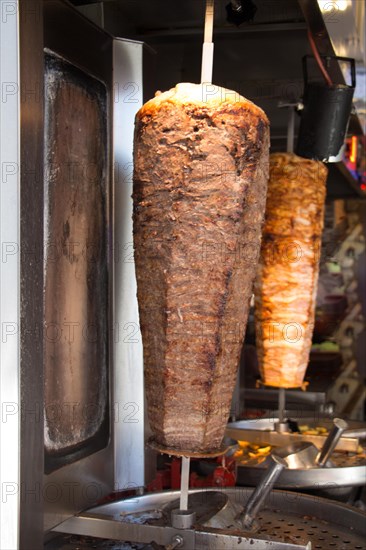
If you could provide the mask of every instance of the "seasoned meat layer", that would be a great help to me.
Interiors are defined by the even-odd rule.
[[[220,448],[228,416],[247,319],[250,299],[259,256],[261,229],[265,206],[268,172],[269,125],[265,114],[256,106],[234,92],[217,87],[188,84],[179,84],[173,89],[157,96],[142,107],[136,117],[134,152],[134,240],[140,322],[143,341],[145,378],[150,425],[157,443],[171,449],[210,453]]]
[[[270,179],[269,183],[259,271],[255,286],[256,302],[256,338],[260,370],[263,382],[267,385],[287,388],[302,386],[308,362],[312,339],[323,221],[327,173],[327,168],[320,162],[305,159],[289,153],[278,153],[270,156]]]

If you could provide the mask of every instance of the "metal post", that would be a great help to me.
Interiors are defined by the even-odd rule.
[[[189,481],[190,461],[190,457],[182,457],[181,485],[180,506],[180,510],[188,510],[188,501]]]
[[[0,152],[2,173],[1,184],[1,238],[3,246],[0,279],[1,301],[0,299],[2,331],[0,385],[0,392],[2,407],[2,420],[0,424],[0,477],[2,484],[2,498],[0,502],[0,549],[18,549],[19,541],[18,527],[19,523],[18,513],[20,498],[20,475],[19,471],[20,451],[20,428],[19,417],[20,405],[19,308],[20,277],[19,270],[20,180],[20,115],[19,78],[19,52],[18,1],[1,3],[3,8],[0,23],[0,73],[2,85],[2,100],[0,104],[1,121],[0,138]]]
[[[324,467],[326,464],[337,444],[343,432],[347,429],[348,425],[346,421],[335,417],[334,421],[334,425],[325,442],[322,448],[316,461],[320,467]]]
[[[276,481],[283,469],[287,467],[286,461],[278,456],[272,455],[273,464],[268,469],[264,476],[249,499],[245,508],[238,519],[242,519],[243,525],[245,529],[251,529],[255,523],[256,516],[264,504]]]

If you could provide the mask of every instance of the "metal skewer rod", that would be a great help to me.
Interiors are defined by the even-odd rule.
[[[201,79],[201,83],[212,83],[213,61],[213,53],[214,49],[213,38],[214,9],[214,0],[206,0],[205,24],[204,29],[204,40],[202,54]]]
[[[286,135],[287,139],[287,153],[294,153],[295,129],[295,110],[300,108],[300,102],[284,102],[282,101],[277,104],[279,108],[288,108],[288,114],[287,131]]]
[[[328,436],[316,460],[317,464],[321,467],[325,467],[327,462],[331,455],[344,431],[348,428],[348,424],[344,419],[335,418],[333,421],[333,427]]]
[[[279,390],[278,401],[279,421],[279,423],[283,423],[286,421],[285,416],[285,388],[280,388]]]
[[[287,152],[292,153],[294,152],[294,145],[295,123],[295,111],[293,106],[289,106],[289,116],[287,130]]]
[[[180,510],[188,510],[188,499],[189,483],[190,461],[190,457],[182,457],[181,476],[181,480],[180,503]]]
[[[283,470],[288,467],[287,463],[284,459],[273,454],[272,457],[272,462],[261,479],[255,490],[254,490],[242,512],[237,517],[237,519],[241,520],[244,528],[249,530],[257,526],[256,519],[259,512],[272,489],[277,479]]]

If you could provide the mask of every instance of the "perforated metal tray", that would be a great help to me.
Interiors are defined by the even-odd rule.
[[[272,542],[304,546],[311,542],[313,550],[366,550],[366,514],[354,508],[337,502],[298,493],[281,491],[272,491],[266,505],[258,517],[260,528],[253,536],[266,538]],[[96,525],[101,521],[102,529],[100,535],[113,532],[112,523],[120,524],[127,515],[130,522],[141,524],[141,519],[152,525],[157,517],[162,528],[161,519],[167,506],[179,497],[179,491],[169,491],[161,493],[154,493],[108,504],[94,508],[75,519],[82,522],[86,519],[85,526],[90,521]],[[235,516],[238,509],[246,503],[253,490],[245,488],[222,489],[223,494],[228,496],[229,510],[224,508],[203,525],[207,527],[219,525],[217,519],[224,510],[222,518],[225,523],[221,528],[235,529]],[[217,492],[214,488],[201,490],[190,491],[190,495],[202,494],[204,499],[210,502],[210,493]],[[166,520],[169,526],[169,515]],[[113,546],[116,550],[119,546]]]

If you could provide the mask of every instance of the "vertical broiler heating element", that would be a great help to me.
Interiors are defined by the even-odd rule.
[[[327,168],[320,162],[305,159],[290,153],[271,154],[270,163],[270,174],[260,264],[255,286],[256,300],[256,338],[260,371],[264,384],[284,388],[300,387],[303,383],[311,346],[315,309],[326,188]]]
[[[149,101],[137,114],[134,149],[134,238],[139,310],[144,352],[145,377],[150,425],[157,445],[172,452],[183,452],[187,457],[196,452],[208,453],[220,450],[228,416],[247,319],[259,252],[268,176],[269,125],[265,114],[255,105],[234,92],[213,86],[182,83]]]

